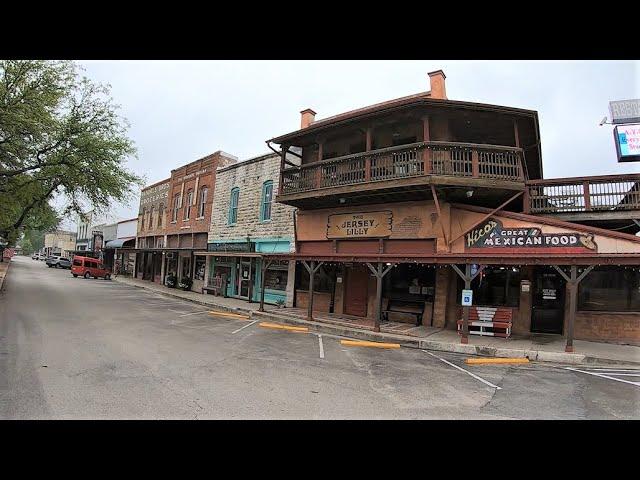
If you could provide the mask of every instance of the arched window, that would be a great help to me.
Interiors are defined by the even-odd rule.
[[[231,190],[230,201],[229,213],[228,218],[228,224],[236,224],[237,220],[237,215],[239,196],[239,189],[240,188],[236,187]]]
[[[269,180],[269,181],[264,182],[262,190],[262,197],[260,211],[260,221],[267,221],[271,219],[271,211],[273,196],[273,181]]]
[[[187,201],[185,206],[184,207],[184,213],[183,220],[185,221],[189,220],[190,216],[190,210],[193,203],[193,190],[189,190],[187,196]]]
[[[180,195],[175,193],[173,201],[173,208],[172,221],[175,222],[177,221],[178,212]]]
[[[163,224],[164,206],[163,202],[162,204],[161,202],[159,206],[158,217],[157,226],[158,228],[162,228]]]
[[[141,231],[145,229],[144,228],[146,217],[146,208],[143,208],[140,220],[140,229]]]
[[[205,206],[207,199],[208,190],[207,186],[202,186],[200,190],[199,200],[198,213],[198,218],[204,218],[205,212]]]
[[[153,223],[152,225],[153,220],[154,208],[155,207],[151,206],[148,220],[148,228],[149,230],[153,229]]]

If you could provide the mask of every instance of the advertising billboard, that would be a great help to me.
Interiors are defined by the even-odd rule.
[[[614,139],[616,146],[618,162],[629,162],[640,161],[640,124],[630,124],[628,125],[616,125],[614,128]]]

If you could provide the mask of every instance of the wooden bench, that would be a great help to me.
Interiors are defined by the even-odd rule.
[[[417,301],[394,299],[386,299],[387,301],[383,303],[383,308],[382,312],[384,321],[388,321],[390,312],[402,313],[414,315],[416,316],[416,325],[420,325],[424,314],[425,302],[416,300]]]
[[[492,336],[506,338],[510,337],[513,317],[513,309],[506,307],[487,307],[473,306],[469,308],[469,334],[485,336]],[[462,335],[462,329],[463,319],[457,320],[457,332]]]

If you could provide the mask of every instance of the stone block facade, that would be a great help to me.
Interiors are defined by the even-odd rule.
[[[208,239],[209,243],[235,241],[246,241],[248,236],[252,239],[267,238],[278,238],[290,240],[294,238],[293,215],[295,208],[272,201],[270,220],[261,221],[261,207],[264,182],[273,181],[273,200],[278,192],[280,165],[280,157],[275,154],[267,154],[218,170],[213,202],[215,206],[212,216]],[[234,225],[229,223],[229,217],[231,190],[238,187],[239,193],[237,211],[237,220]]]

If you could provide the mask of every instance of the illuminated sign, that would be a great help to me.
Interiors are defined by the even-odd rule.
[[[613,124],[630,123],[635,123],[640,122],[640,99],[635,99],[631,100],[610,101],[609,106],[612,121]]]
[[[631,124],[629,125],[616,125],[614,128],[614,137],[618,158],[618,162],[625,162],[640,161],[640,124]]]

